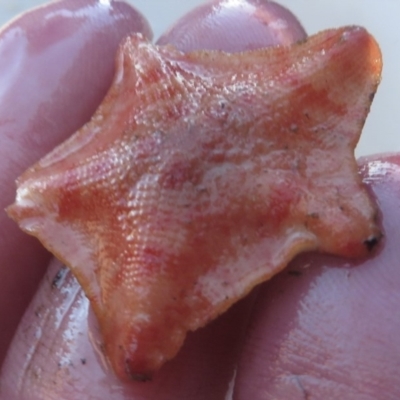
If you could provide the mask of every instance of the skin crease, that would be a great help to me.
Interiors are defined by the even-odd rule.
[[[396,399],[400,397],[400,379],[397,374],[400,359],[399,320],[396,316],[400,297],[400,272],[396,265],[400,255],[396,240],[399,234],[400,218],[397,199],[400,193],[400,156],[377,157],[362,169],[367,183],[376,196],[381,210],[386,239],[379,253],[374,258],[353,264],[348,261],[319,255],[306,255],[297,259],[279,276],[263,285],[209,326],[190,335],[178,357],[166,365],[151,383],[122,386],[103,370],[87,338],[87,321],[88,305],[73,279],[68,275],[54,281],[60,266],[54,262],[43,281],[35,300],[29,308],[13,344],[0,378],[0,400],[27,399],[193,399],[322,399]],[[44,269],[45,259],[35,241],[30,242],[10,224],[6,230],[1,222],[2,235],[0,241],[9,240],[1,249],[0,286],[1,326],[13,330],[28,300],[21,301],[21,293],[27,290],[23,283],[29,269],[30,279],[37,283]],[[13,181],[22,170],[71,133],[77,127],[68,127],[70,131],[48,131],[35,146],[27,142],[27,128],[13,131],[12,135],[0,131],[0,139],[9,146],[0,159],[2,185],[1,198],[5,205],[11,202],[14,190]],[[208,32],[221,21],[239,27],[249,10],[257,10],[250,15],[258,29],[260,20],[268,20],[268,11],[276,8],[264,2],[252,1],[227,22],[224,1],[198,14],[200,30],[192,34],[185,19],[178,24],[184,26],[194,49],[203,29]],[[238,50],[241,45],[235,36],[217,37],[222,32],[217,30],[215,41],[228,48],[235,41]],[[185,33],[176,28],[163,37],[164,41],[175,43]],[[31,99],[37,109],[45,103],[45,99]],[[54,119],[65,121],[68,117],[54,114]],[[9,341],[2,331],[1,344]],[[77,78],[75,85],[81,86],[84,78]],[[267,34],[258,33],[258,39],[265,37],[269,45]],[[235,373],[236,379],[234,390],[230,384]],[[34,285],[25,283],[32,292]],[[20,123],[31,126],[31,120]],[[75,73],[86,68],[78,66]],[[101,90],[96,95],[100,101]]]

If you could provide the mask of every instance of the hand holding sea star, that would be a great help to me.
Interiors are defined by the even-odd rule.
[[[117,72],[110,91],[90,122],[19,178],[16,202],[7,211],[29,233],[38,237],[46,247],[71,268],[87,294],[98,318],[104,341],[105,352],[119,377],[146,378],[177,353],[188,331],[202,327],[248,293],[254,286],[278,273],[300,251],[315,250],[351,257],[365,256],[382,235],[375,221],[377,211],[362,184],[354,157],[354,150],[380,78],[381,58],[379,49],[373,38],[362,28],[350,27],[323,32],[293,46],[259,50],[236,54],[203,51],[183,54],[172,48],[154,46],[138,35],[128,38],[121,47],[117,60]]]

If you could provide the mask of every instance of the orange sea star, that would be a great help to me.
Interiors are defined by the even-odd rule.
[[[88,296],[99,321],[106,354],[118,376],[145,379],[177,353],[188,331],[197,329],[218,316],[255,286],[276,274],[300,251],[315,250],[351,257],[365,256],[382,234],[376,224],[377,210],[364,188],[358,173],[354,150],[380,78],[381,58],[379,49],[373,38],[362,28],[349,27],[323,32],[293,46],[264,49],[235,54],[207,51],[184,54],[169,46],[157,47],[139,35],[130,36],[121,46],[117,59],[117,70],[112,87],[90,122],[19,178],[16,202],[7,211],[25,231],[38,237],[46,247],[71,268]]]

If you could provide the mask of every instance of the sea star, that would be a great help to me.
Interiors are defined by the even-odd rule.
[[[19,178],[16,201],[7,211],[26,232],[38,237],[46,247],[71,268],[91,302],[101,328],[105,352],[117,375],[123,378],[145,379],[178,352],[188,331],[204,326],[249,292],[254,286],[276,275],[299,252],[315,250],[348,257],[366,256],[382,235],[376,222],[377,210],[362,184],[354,156],[354,150],[380,78],[381,56],[377,43],[362,27],[348,27],[320,33],[292,46],[229,54],[223,52],[201,51],[184,54],[169,46],[155,46],[138,34],[125,39],[117,56],[117,70],[111,89],[90,122]]]

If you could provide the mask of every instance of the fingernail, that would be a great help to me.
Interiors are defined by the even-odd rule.
[[[199,49],[220,50],[235,52],[282,44],[286,45],[305,38],[307,34],[298,20],[290,11],[276,3],[264,0],[220,0],[204,4],[184,16],[163,35],[158,39],[157,44],[164,44],[171,43],[183,52]]]

